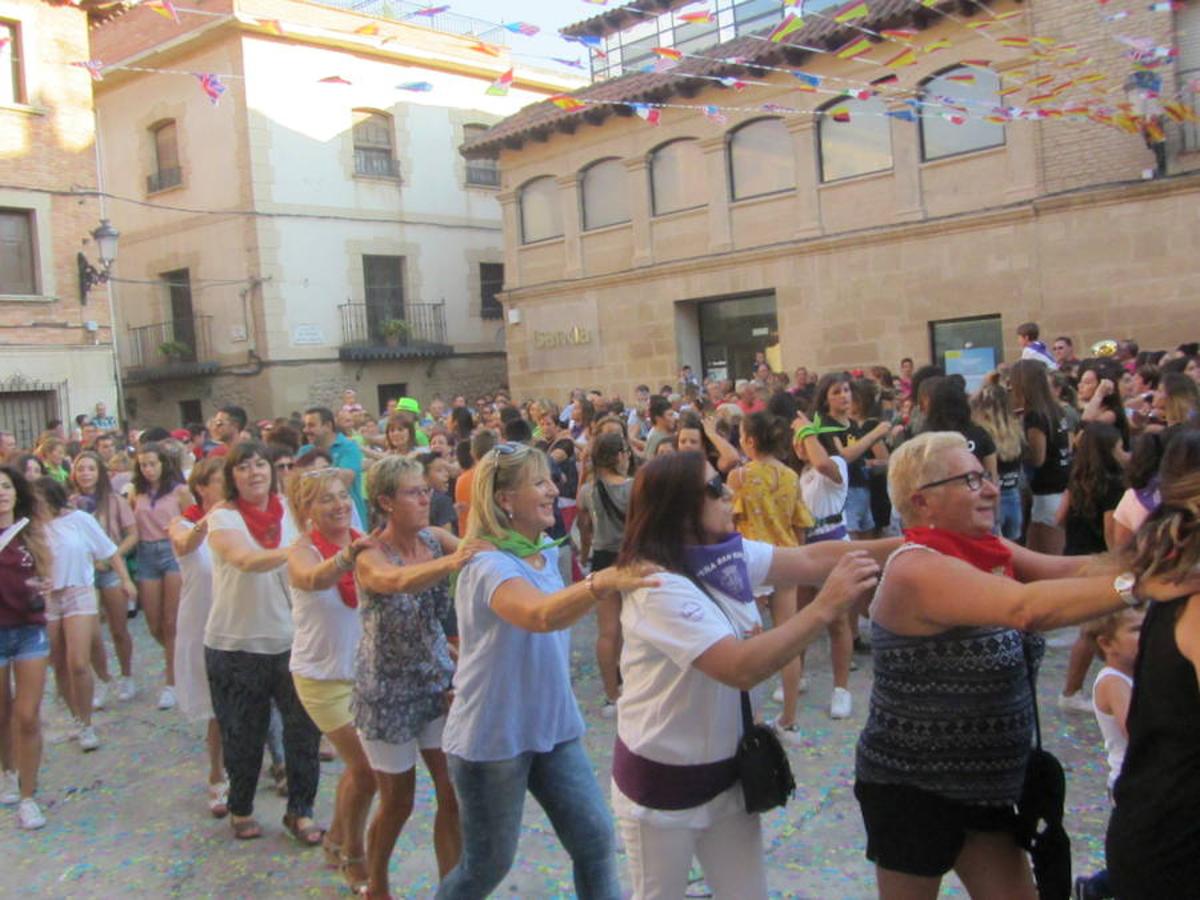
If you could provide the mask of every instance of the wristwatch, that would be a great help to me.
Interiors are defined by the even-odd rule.
[[[1130,607],[1134,607],[1140,605],[1141,601],[1136,597],[1134,592],[1137,580],[1136,576],[1131,572],[1126,571],[1116,576],[1113,582],[1113,587],[1126,605]]]

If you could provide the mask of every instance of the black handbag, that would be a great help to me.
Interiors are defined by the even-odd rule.
[[[766,726],[755,723],[749,693],[741,690],[740,697],[742,733],[735,756],[747,813],[760,813],[784,806],[795,793],[796,785],[787,754],[775,732]],[[708,591],[698,579],[691,577],[693,584],[713,602],[730,623],[736,637],[738,633],[736,626],[724,608]]]
[[[1070,842],[1063,824],[1066,787],[1063,767],[1056,757],[1042,746],[1034,669],[1026,647],[1026,664],[1033,705],[1036,743],[1029,756],[1021,795],[1017,804],[1018,844],[1030,853],[1036,883],[1040,900],[1069,900],[1072,893]]]

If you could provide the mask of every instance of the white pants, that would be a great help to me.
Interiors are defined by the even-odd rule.
[[[633,887],[633,900],[679,900],[686,895],[689,870],[693,856],[699,861],[715,900],[765,900],[767,893],[760,816],[739,812],[715,821],[706,829],[666,828],[623,817],[618,819],[618,828],[626,849]]]

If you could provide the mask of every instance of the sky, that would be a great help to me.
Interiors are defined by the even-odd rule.
[[[548,58],[540,59],[518,56],[515,61],[541,67],[562,68],[549,60],[550,56],[581,60],[587,72],[587,57],[581,45],[564,41],[558,34],[558,29],[601,13],[604,7],[581,0],[493,0],[450,0],[450,12],[498,23],[525,22],[538,26],[541,30],[538,34],[531,37],[515,34],[509,36],[508,46],[515,52],[540,55]],[[620,5],[621,0],[611,0],[609,6]]]

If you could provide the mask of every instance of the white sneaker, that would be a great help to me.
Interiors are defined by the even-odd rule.
[[[45,826],[46,820],[37,802],[31,798],[21,799],[18,809],[18,817],[20,828],[28,830],[36,830]]]
[[[81,749],[85,752],[95,751],[100,745],[100,742],[93,726],[89,725],[83,727],[79,734],[79,741]]]
[[[600,714],[603,719],[614,719],[617,715],[617,703],[607,698],[605,698],[600,710]]]
[[[103,710],[106,706],[109,686],[108,682],[97,680],[94,687],[94,693],[92,703],[92,709],[95,711]]]
[[[784,699],[784,694],[782,685],[778,685],[772,695],[772,700],[777,703],[783,703]],[[808,684],[806,676],[801,676],[798,681],[797,690],[798,694],[803,694],[807,692],[808,688]]]
[[[0,804],[7,805],[15,805],[20,801],[19,780],[17,773],[14,771],[3,771],[0,775]]]
[[[852,695],[847,689],[839,687],[835,687],[832,693],[829,716],[833,719],[842,719],[849,718],[852,712],[853,700]]]
[[[47,741],[52,745],[56,745],[78,740],[82,724],[78,719],[72,717],[64,731],[51,734],[47,736]]]
[[[1069,711],[1093,713],[1093,706],[1091,700],[1081,691],[1071,694],[1059,694],[1057,700],[1058,708]]]
[[[117,696],[121,702],[127,702],[131,701],[136,697],[137,691],[136,683],[132,677],[121,676],[118,681]]]
[[[770,727],[777,732],[781,740],[794,746],[798,746],[804,743],[804,737],[798,723],[794,723],[786,726],[780,724],[778,716],[770,722]]]
[[[171,686],[165,686],[160,693],[157,705],[158,710],[168,710],[173,709],[176,705],[176,699],[174,691]]]

